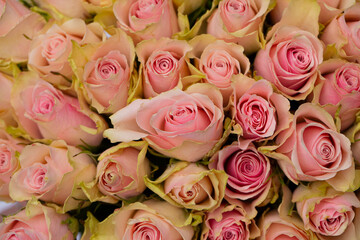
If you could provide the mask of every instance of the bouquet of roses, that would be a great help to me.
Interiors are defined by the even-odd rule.
[[[5,212],[0,227],[0,239],[49,239],[206,240],[234,239],[283,240],[360,240],[360,77],[360,0],[55,0],[0,0],[0,201],[13,203]]]

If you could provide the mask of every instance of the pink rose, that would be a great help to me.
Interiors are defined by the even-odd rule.
[[[55,209],[41,205],[38,201],[35,203],[28,203],[27,207],[23,210],[14,215],[6,217],[4,221],[0,225],[0,239],[5,240],[14,240],[12,239],[25,240],[29,239],[36,240],[48,239],[55,240],[70,240],[74,239],[74,238],[67,225],[63,223],[69,216],[65,214],[56,213]]]
[[[81,77],[83,82],[87,97],[92,106],[96,108],[99,113],[113,113],[127,105],[128,96],[135,55],[135,50],[132,40],[123,31],[119,31],[102,43],[91,45],[94,51],[89,60],[84,67],[83,75]],[[86,49],[81,51],[87,51],[86,47]],[[123,44],[119,44],[120,41]]]
[[[145,39],[151,39],[153,38],[158,39],[162,37],[170,37],[179,30],[176,13],[173,6],[173,2],[170,0],[117,0],[114,5],[113,10],[116,18],[118,22],[118,26],[129,34],[133,39],[136,44]]]
[[[115,197],[115,198],[126,199],[136,196],[142,193],[146,188],[144,181],[144,177],[150,174],[150,165],[149,161],[145,156],[147,148],[143,143],[142,146],[132,147],[132,145],[136,146],[136,143],[132,144],[120,144],[107,150],[100,155],[97,167],[97,176],[99,189],[103,194]]]
[[[222,205],[213,211],[208,213],[205,218],[201,235],[201,240],[211,239],[216,240],[229,239],[233,240],[252,239],[256,237],[260,234],[259,230],[255,224],[253,220],[252,221],[246,217],[246,212],[242,209],[233,205]]]
[[[104,136],[108,138],[113,142],[127,142],[142,138],[148,142],[151,147],[162,154],[182,160],[193,162],[200,160],[205,154],[211,150],[222,136],[224,115],[222,105],[222,97],[219,91],[213,86],[206,84],[193,84],[184,92],[178,89],[171,90],[163,93],[151,99],[142,99],[136,100],[110,117],[114,127],[105,131]]]
[[[290,99],[295,100],[301,100],[311,93],[314,84],[317,77],[317,68],[323,59],[323,46],[320,40],[315,36],[309,32],[301,30],[299,28],[291,26],[286,26],[278,29],[269,42],[266,44],[265,49],[261,49],[257,54],[254,64],[256,74],[261,76],[275,85],[281,93]]]
[[[19,157],[20,169],[12,176],[9,187],[10,197],[16,201],[30,200],[34,197],[43,201],[55,203],[59,205],[64,205],[65,212],[66,211],[78,208],[78,204],[87,199],[81,190],[73,190],[82,182],[89,182],[96,176],[96,167],[90,157],[85,154],[79,154],[81,150],[71,146],[66,145],[62,140],[52,142],[49,146],[42,144],[36,143],[26,146]],[[76,195],[76,199],[71,197]]]
[[[149,40],[139,43],[136,48],[137,55],[141,64],[142,78],[145,98],[153,97],[161,93],[172,89],[176,87],[182,88],[181,79],[190,74],[186,61],[189,59],[185,55],[192,49],[186,41],[164,38],[157,40]]]
[[[25,17],[25,16],[31,14],[30,10],[18,1],[14,0],[1,0],[0,3],[0,36],[3,36],[10,32],[11,28],[12,29],[20,23]]]
[[[99,144],[102,139],[102,133],[97,131],[96,123],[81,110],[79,101],[75,98],[67,95],[56,89],[50,84],[46,82],[33,73],[24,73],[19,78],[19,80],[13,89],[12,104],[16,115],[20,124],[32,138],[43,139],[63,139],[69,144],[74,146],[83,144],[82,140],[89,144],[94,146]]]
[[[189,214],[182,209],[163,201],[153,200],[149,200],[142,203],[136,202],[118,209],[111,215],[103,221],[96,225],[96,229],[90,229],[93,234],[100,238],[126,239],[147,240],[158,240],[171,238],[173,240],[192,240],[194,235],[194,230],[189,221]]]
[[[355,209],[360,207],[360,202],[356,195],[352,192],[344,192],[346,193],[337,192],[332,189],[328,188],[325,195],[314,196],[313,184],[307,189],[303,186],[295,190],[293,200],[296,201],[297,210],[303,221],[306,229],[309,229],[316,233],[321,240],[332,239],[355,239],[355,229],[356,227],[353,222],[355,215]]]
[[[277,159],[280,166],[289,179],[296,183],[299,181],[326,181],[337,190],[346,191],[353,182],[355,175],[355,170],[351,152],[349,139],[337,131],[333,118],[322,108],[314,104],[304,103],[298,109],[295,113],[291,126],[279,134],[276,139],[277,146],[273,148],[277,153],[268,155]]]
[[[216,208],[220,205],[224,195],[227,177],[225,173],[220,171],[207,169],[206,167],[195,163],[179,162],[169,166],[167,169],[158,179],[154,180],[144,179],[147,187],[167,201],[172,204],[179,207],[183,207],[200,211],[204,210],[208,211]]]
[[[265,80],[254,81],[256,80],[246,77],[238,77],[234,79],[232,86],[234,90],[233,113],[236,124],[241,125],[242,133],[239,137],[239,143],[242,148],[247,148],[247,145],[252,141],[263,141],[268,139],[272,139],[282,130],[288,127],[291,119],[291,115],[289,111],[290,107],[289,101],[284,97],[278,93],[274,93],[271,84]]]
[[[216,9],[208,20],[207,33],[214,35],[217,38],[230,42],[234,42],[243,46],[247,54],[255,52],[260,48],[259,30],[259,25],[263,22],[271,0],[259,1],[261,0],[224,0],[219,3],[218,9]]]
[[[214,155],[211,159],[209,166],[210,168],[224,171],[228,176],[227,186],[225,192],[225,197],[228,202],[242,206],[247,199],[250,206],[251,204],[251,210],[264,201],[268,195],[272,185],[271,172],[271,167],[269,159],[258,151],[252,144],[246,149],[240,149],[236,141],[233,144],[225,147]]]
[[[319,83],[314,90],[314,97],[313,101],[322,105],[326,105],[323,107],[334,117],[340,105],[339,116],[341,120],[341,130],[347,129],[355,120],[355,114],[360,108],[360,65],[342,60],[338,59],[330,59],[320,64],[319,69],[321,74],[320,76]]]
[[[21,153],[24,145],[20,145],[25,142],[19,139],[16,139],[7,134],[5,130],[0,129],[0,199],[4,201],[10,201],[11,199],[9,196],[9,183],[13,175],[19,168],[19,166],[17,154]]]
[[[360,3],[358,2],[352,6],[344,11],[344,14],[340,15],[332,20],[327,26],[324,30],[320,38],[326,45],[335,44],[335,46],[338,50],[341,57],[345,58],[350,61],[355,61],[360,62]]]
[[[68,59],[72,50],[72,40],[80,44],[83,44],[91,42],[100,42],[103,34],[102,28],[98,23],[93,23],[86,25],[84,21],[80,19],[72,19],[67,21],[60,26],[56,24],[52,25],[46,32],[33,39],[31,48],[29,54],[28,64],[30,68],[35,71],[46,80],[56,85],[70,86],[73,73]]]

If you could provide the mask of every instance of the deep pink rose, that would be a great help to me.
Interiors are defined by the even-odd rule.
[[[170,37],[175,33],[179,31],[176,14],[171,0],[117,0],[114,5],[113,10],[118,22],[118,26],[129,34],[133,39],[136,44],[145,39],[151,39],[153,38],[158,39],[162,37]]]
[[[78,99],[67,95],[58,90],[51,85],[40,78],[36,74],[30,73],[25,73],[19,78],[19,82],[13,87],[12,103],[17,117],[20,124],[32,138],[43,139],[63,139],[69,144],[74,146],[83,144],[82,140],[91,145],[98,145],[102,139],[102,132],[95,132],[97,127],[95,122],[80,109],[80,105]]]
[[[67,225],[62,222],[69,218],[69,215],[56,213],[55,209],[41,205],[39,202],[31,204],[28,204],[26,209],[19,212],[15,215],[9,216],[0,224],[0,239],[5,240],[42,240],[46,239],[59,240],[70,240],[74,239],[73,235]]]
[[[162,38],[158,40],[149,40],[141,42],[137,45],[136,50],[141,65],[143,88],[145,98],[153,97],[161,93],[172,89],[176,87],[182,88],[181,79],[190,74],[186,61],[188,59],[186,55],[191,49],[190,45],[185,41],[166,38]]]
[[[136,100],[110,117],[114,128],[105,130],[104,135],[113,142],[117,142],[121,141],[128,142],[133,140],[142,138],[148,142],[150,146],[161,153],[174,158],[191,162],[199,161],[209,151],[210,151],[222,136],[224,115],[222,105],[222,97],[219,90],[209,84],[194,84],[184,92],[178,89],[171,90],[163,93],[151,99],[142,99]]]
[[[291,115],[289,111],[290,107],[289,101],[283,96],[277,93],[274,93],[272,86],[268,81],[264,80],[254,81],[256,80],[246,77],[237,77],[233,82],[232,86],[234,90],[233,109],[233,113],[236,124],[240,125],[242,132],[239,138],[239,143],[242,148],[246,148],[251,141],[262,141],[268,139],[272,139],[282,130],[288,127],[291,119]]]
[[[360,64],[353,63],[338,59],[331,59],[322,63],[319,68],[321,74],[320,76],[319,83],[314,90],[314,97],[313,101],[322,105],[326,105],[323,107],[334,117],[340,105],[339,116],[341,120],[341,130],[347,129],[355,120],[355,114],[360,110]]]
[[[344,13],[333,19],[326,27],[323,32],[321,36],[321,40],[327,45],[334,44],[338,50],[340,55],[341,56],[351,61],[355,61],[360,62],[360,3],[358,2],[352,6],[344,11]]]
[[[296,100],[301,100],[311,93],[314,84],[317,77],[317,71],[318,65],[323,61],[323,46],[320,40],[315,36],[309,32],[305,31],[293,26],[286,26],[278,29],[269,42],[266,44],[265,49],[261,49],[257,54],[254,64],[256,74],[273,83],[282,94],[291,99]]]
[[[333,119],[330,114],[320,107],[314,104],[304,103],[296,110],[291,127],[283,131],[277,136],[276,141],[277,146],[275,150],[277,154],[273,155],[277,160],[284,173],[294,182],[303,181],[326,181],[337,190],[346,191],[353,182],[355,175],[355,170],[351,152],[349,139],[342,134],[338,132]]]

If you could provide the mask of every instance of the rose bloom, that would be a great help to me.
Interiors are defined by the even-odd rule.
[[[216,38],[224,40],[228,42],[234,42],[243,46],[247,54],[255,52],[260,49],[259,30],[259,26],[264,20],[265,16],[271,0],[224,0],[219,3],[218,9],[216,9],[208,20],[207,33],[215,36]]]
[[[63,139],[69,144],[74,146],[83,144],[83,141],[94,146],[99,144],[102,139],[102,132],[97,131],[97,124],[81,110],[78,99],[67,95],[56,89],[50,84],[46,82],[31,72],[21,74],[19,80],[13,88],[13,93],[11,102],[19,123],[32,138],[41,139]]]
[[[216,240],[228,239],[233,240],[242,240],[253,239],[260,234],[259,230],[255,224],[253,220],[252,221],[246,217],[246,212],[242,209],[234,205],[230,205],[226,206],[224,204],[214,210],[206,214],[205,219],[203,225],[201,236],[201,240],[211,239]]]
[[[220,205],[224,195],[227,177],[225,173],[220,171],[207,169],[206,167],[195,163],[179,162],[169,166],[167,170],[157,179],[153,181],[148,179],[145,180],[147,187],[167,201],[172,204],[179,207],[184,207],[188,209],[200,210],[210,210],[214,209]]]
[[[332,239],[357,239],[355,236],[355,229],[356,227],[353,222],[355,215],[355,209],[360,207],[360,202],[354,192],[337,192],[330,188],[328,188],[324,196],[313,196],[312,191],[313,185],[307,188],[303,186],[295,190],[293,198],[296,203],[297,210],[303,221],[306,229],[310,229],[318,235],[321,240]],[[337,238],[333,237],[337,236]]]
[[[55,203],[59,205],[65,205],[64,210],[66,211],[78,208],[79,202],[87,199],[81,190],[75,191],[76,186],[82,182],[89,182],[96,176],[96,167],[90,157],[85,154],[79,154],[82,150],[68,145],[62,140],[52,142],[49,146],[42,144],[36,143],[26,146],[23,150],[19,158],[20,168],[11,178],[9,186],[10,197],[16,201],[30,200],[34,197],[43,201]],[[71,197],[76,194],[76,200]]]
[[[41,34],[33,39],[31,48],[29,52],[28,66],[46,80],[53,84],[57,85],[70,86],[73,73],[68,59],[72,50],[72,40],[82,45],[88,43],[101,41],[103,33],[102,27],[97,23],[93,23],[86,25],[84,21],[80,19],[72,19],[65,22],[61,25],[53,24],[45,33]]]
[[[351,152],[349,139],[337,131],[333,118],[322,108],[314,104],[308,103],[303,103],[295,113],[293,121],[290,127],[279,134],[276,139],[275,155],[269,154],[277,159],[280,166],[289,179],[295,183],[299,181],[326,181],[337,190],[346,191],[353,182],[355,175],[355,170]]]
[[[135,55],[135,50],[131,38],[121,31],[117,31],[116,34],[107,39],[103,42],[98,44],[93,44],[94,52],[84,67],[84,71],[82,76],[87,97],[92,106],[96,108],[99,113],[113,113],[127,105],[128,93],[130,85],[130,78],[133,70],[133,66]]]
[[[223,170],[228,176],[227,186],[225,192],[225,197],[227,201],[233,204],[240,205],[244,204],[243,201],[249,200],[248,202],[253,208],[263,202],[266,198],[272,185],[271,172],[271,167],[269,159],[258,151],[252,144],[247,147],[249,148],[243,149],[239,148],[238,143],[234,142],[233,144],[225,147],[218,152],[211,158],[209,166],[212,169]]]
[[[222,136],[224,115],[222,105],[222,96],[218,89],[208,84],[193,84],[185,92],[178,89],[171,90],[161,94],[151,99],[142,99],[136,100],[110,117],[114,128],[108,129],[104,132],[104,136],[108,138],[113,142],[127,142],[142,138],[148,142],[151,147],[164,155],[186,161],[193,162],[200,160],[205,154],[211,150]]]
[[[85,232],[89,232],[89,230],[99,238],[149,240],[158,240],[171,238],[173,240],[191,240],[194,235],[194,228],[189,224],[188,219],[190,218],[189,214],[182,209],[174,206],[166,202],[152,199],[144,202],[143,203],[137,202],[128,205],[114,211],[114,213],[98,224],[95,229],[85,229]],[[87,240],[91,238],[91,236],[86,236],[82,239]]]
[[[360,3],[358,2],[352,6],[344,11],[344,13],[335,18],[327,25],[322,34],[320,38],[326,45],[334,44],[340,55],[342,57],[350,61],[360,62]]]
[[[319,67],[320,74],[321,73],[318,85],[314,88],[314,97],[313,102],[320,103],[334,117],[340,105],[341,105],[339,116],[341,120],[341,132],[349,127],[350,127],[355,120],[355,114],[360,110],[360,64],[353,63],[338,59],[329,59],[321,64]]]
[[[234,79],[232,86],[234,90],[233,108],[232,109],[236,125],[237,124],[241,127],[242,131],[241,135],[239,135],[239,145],[245,149],[251,141],[263,141],[268,139],[272,139],[282,130],[288,127],[291,119],[291,115],[289,111],[290,107],[290,103],[286,98],[279,94],[274,92],[272,86],[268,81],[264,80],[255,81],[255,80],[244,76],[240,76]]]
[[[19,165],[18,161],[17,154],[21,153],[23,146],[24,141],[19,139],[14,138],[7,134],[5,130],[0,129],[0,200],[5,201],[10,201],[11,199],[9,196],[9,183],[13,174],[19,169]]]
[[[120,144],[109,149],[102,153],[99,158],[99,162],[97,166],[97,170],[98,188],[103,194],[120,199],[128,199],[142,193],[146,188],[144,181],[144,177],[150,174],[150,161],[145,157],[146,151],[146,145],[138,146],[135,149],[136,143],[132,144]]]
[[[28,203],[27,208],[19,212],[15,215],[8,216],[4,220],[0,225],[0,239],[5,240],[10,240],[17,239],[22,240],[28,239],[39,240],[43,239],[60,240],[70,240],[74,239],[73,235],[67,225],[67,224],[62,223],[71,216],[57,213],[55,209],[42,205],[38,202],[34,203]]]
[[[133,39],[136,44],[145,39],[151,39],[153,38],[158,39],[162,37],[170,37],[175,33],[179,31],[179,26],[178,26],[176,13],[173,6],[173,2],[169,0],[118,0],[114,3],[113,12],[118,22],[118,26],[129,34]]]
[[[143,88],[145,98],[150,98],[156,96],[161,93],[172,89],[176,87],[182,88],[181,79],[190,74],[186,61],[189,59],[185,56],[191,49],[190,45],[186,41],[166,38],[162,38],[158,40],[147,40],[138,44],[136,48],[136,52],[141,65]]]
[[[272,37],[270,41],[266,44],[265,49],[261,49],[257,54],[255,59],[254,66],[257,75],[259,75],[274,84],[283,95],[292,100],[301,100],[311,93],[314,84],[317,77],[317,68],[323,59],[323,46],[320,40],[315,36],[309,32],[301,30],[299,28],[292,26],[287,26],[283,27],[280,27]]]

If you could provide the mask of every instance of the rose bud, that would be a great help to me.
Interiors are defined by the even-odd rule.
[[[247,219],[246,213],[243,209],[239,207],[234,205],[230,205],[226,206],[223,204],[211,212],[207,213],[204,221],[201,236],[201,240],[212,239],[216,240],[227,239],[236,240],[249,239],[253,239],[258,236],[259,236],[260,232],[256,225],[254,220]]]
[[[321,188],[325,188],[318,183],[316,184],[312,184],[308,187],[301,185],[294,191],[293,200],[296,204],[297,210],[304,223],[305,229],[309,229],[316,233],[321,240],[340,239],[357,239],[356,237],[355,226],[353,221],[355,217],[355,209],[360,209],[360,202],[354,192],[338,192],[331,188],[329,188],[325,191],[321,190]]]
[[[96,219],[91,215],[87,221],[85,227],[85,233],[90,233],[85,235],[82,239],[87,240],[91,239],[95,236],[99,238],[149,240],[159,240],[171,238],[173,240],[189,240],[193,239],[194,233],[194,228],[190,225],[191,216],[183,209],[173,206],[166,202],[152,199],[144,202],[136,202],[116,210],[102,222],[98,223]]]
[[[233,79],[232,86],[234,90],[234,95],[232,111],[236,124],[240,126],[242,130],[238,140],[241,147],[245,149],[251,141],[263,141],[274,138],[279,132],[289,127],[292,116],[289,111],[290,107],[290,103],[286,98],[279,94],[274,92],[272,86],[268,81],[264,80],[254,81],[256,80],[243,76],[239,76]]]
[[[26,141],[14,138],[7,134],[5,130],[0,129],[0,200],[5,201],[11,201],[11,198],[9,196],[9,183],[13,175],[19,168],[18,157],[16,156],[22,152],[24,142]]]
[[[20,168],[12,177],[10,181],[9,190],[11,198],[16,201],[22,201],[34,198],[53,203],[63,206],[64,212],[71,210],[76,209],[87,200],[86,196],[78,186],[82,182],[90,182],[95,178],[96,172],[96,167],[91,158],[85,154],[79,154],[82,150],[68,145],[62,140],[52,142],[49,146],[40,143],[36,143],[26,146],[23,150],[19,158]]]
[[[310,94],[317,77],[317,71],[318,65],[323,61],[323,46],[320,40],[310,32],[305,31],[293,26],[285,26],[279,28],[268,43],[266,44],[265,49],[261,49],[257,54],[255,59],[254,66],[257,75],[259,75],[274,84],[283,95],[292,100],[301,100],[306,98],[306,96]]]
[[[148,142],[151,147],[162,154],[182,160],[192,162],[198,161],[208,153],[215,145],[222,136],[223,128],[223,120],[224,116],[222,98],[221,94],[217,88],[208,84],[193,84],[184,92],[178,89],[174,89],[163,93],[151,99],[142,99],[136,100],[110,117],[114,128],[108,129],[104,132],[104,136],[108,138],[113,142],[127,142],[142,138]]]
[[[203,166],[195,163],[179,162],[169,166],[167,170],[157,179],[153,181],[149,179],[145,179],[145,184],[154,192],[165,200],[174,205],[180,207],[184,207],[188,209],[202,210],[206,210],[206,211],[214,209],[220,205],[224,195],[227,177],[225,173],[214,169],[210,170]]]
[[[166,38],[162,38],[158,40],[147,40],[138,44],[136,48],[136,53],[141,64],[140,68],[142,72],[142,79],[145,98],[150,98],[156,96],[161,93],[172,89],[176,87],[182,88],[181,79],[190,74],[186,61],[189,59],[185,56],[191,49],[190,45],[185,41]]]
[[[255,218],[256,212],[253,212],[258,205],[265,201],[270,191],[270,189],[273,183],[271,177],[271,167],[269,159],[258,151],[252,144],[247,147],[249,148],[243,149],[239,148],[238,143],[234,142],[233,144],[225,147],[218,152],[211,158],[209,166],[210,169],[215,169],[224,171],[228,176],[227,186],[225,190],[225,199],[229,202],[245,208],[248,215]]]
[[[332,116],[319,106],[311,103],[303,103],[295,113],[292,123],[289,128],[281,132],[275,140],[277,146],[265,147],[261,147],[269,156],[277,159],[280,166],[288,178],[295,183],[299,181],[325,181],[337,190],[341,191],[345,191],[350,187],[354,180],[355,176],[355,169],[350,147],[350,140],[342,134],[338,132]]]
[[[334,118],[340,106],[340,108],[338,115],[341,121],[341,132],[352,125],[355,120],[355,115],[360,109],[360,64],[353,63],[338,59],[330,59],[319,65],[319,70],[321,74],[317,85],[314,90],[314,95],[313,102],[324,105],[324,109],[330,113]]]
[[[150,174],[150,161],[146,158],[147,144],[143,142],[133,142],[131,143],[122,143],[107,150],[100,155],[97,167],[97,185],[100,191],[104,194],[119,199],[129,199],[142,193],[146,188],[144,180],[144,177]]]
[[[249,74],[250,64],[249,60],[243,53],[244,49],[242,46],[232,43],[226,43],[222,40],[218,40],[211,35],[200,35],[191,40],[190,43],[193,47],[190,57],[195,59],[195,65],[199,70],[199,72],[192,69],[194,75],[205,75],[202,81],[205,82],[210,83],[218,87],[222,94],[224,99],[224,106],[227,107],[229,102],[230,96],[234,93],[231,84],[234,75],[242,74],[247,75]]]
[[[31,201],[27,204],[26,209],[19,212],[15,215],[8,216],[4,220],[0,225],[0,239],[5,240],[10,240],[17,239],[21,240],[30,239],[38,240],[42,239],[61,240],[70,240],[74,239],[73,235],[67,225],[63,223],[71,216],[65,214],[61,214],[57,213],[55,209],[42,205],[38,202]]]
[[[87,115],[88,114],[92,116],[96,114],[86,112],[80,108],[80,104],[78,99],[67,95],[56,89],[50,84],[40,78],[35,74],[31,72],[26,72],[19,76],[13,88],[11,103],[13,107],[19,123],[22,127],[32,138],[41,139],[63,139],[69,144],[74,146],[83,144],[83,142],[96,147],[102,140],[102,132],[106,125],[103,119],[99,118],[94,120]]]
[[[118,22],[118,26],[130,36],[131,36],[136,44],[142,40],[156,38],[154,39],[159,39],[162,37],[170,37],[179,30],[176,13],[173,6],[173,2],[170,0],[117,0],[114,4],[113,11]]]
[[[335,18],[327,25],[322,34],[320,39],[327,45],[331,45],[334,44],[340,55],[342,57],[350,61],[360,62],[360,30],[359,32],[360,24],[360,3],[358,2],[352,6],[344,11],[344,13]]]
[[[224,40],[228,42],[234,42],[244,47],[246,54],[250,54],[256,52],[261,46],[259,36],[259,27],[263,22],[271,0],[256,1],[252,0],[224,0],[219,3],[218,9],[216,9],[208,20],[207,33],[215,36],[216,38]]]
[[[76,67],[74,70],[81,83],[80,88],[83,92],[86,99],[99,113],[113,113],[127,105],[129,95],[129,91],[135,56],[135,50],[132,40],[123,31],[117,30],[112,36],[100,43],[91,43],[84,46],[75,45],[70,59],[75,63]]]
[[[65,22],[61,25],[53,24],[45,33],[41,34],[32,40],[32,45],[29,54],[28,65],[30,69],[35,71],[46,80],[53,84],[63,86],[70,86],[72,78],[73,72],[68,61],[68,58],[72,50],[72,40],[82,45],[91,42],[97,42],[101,41],[103,34],[103,28],[97,23],[93,23],[86,25],[84,21],[80,19],[72,19]]]

